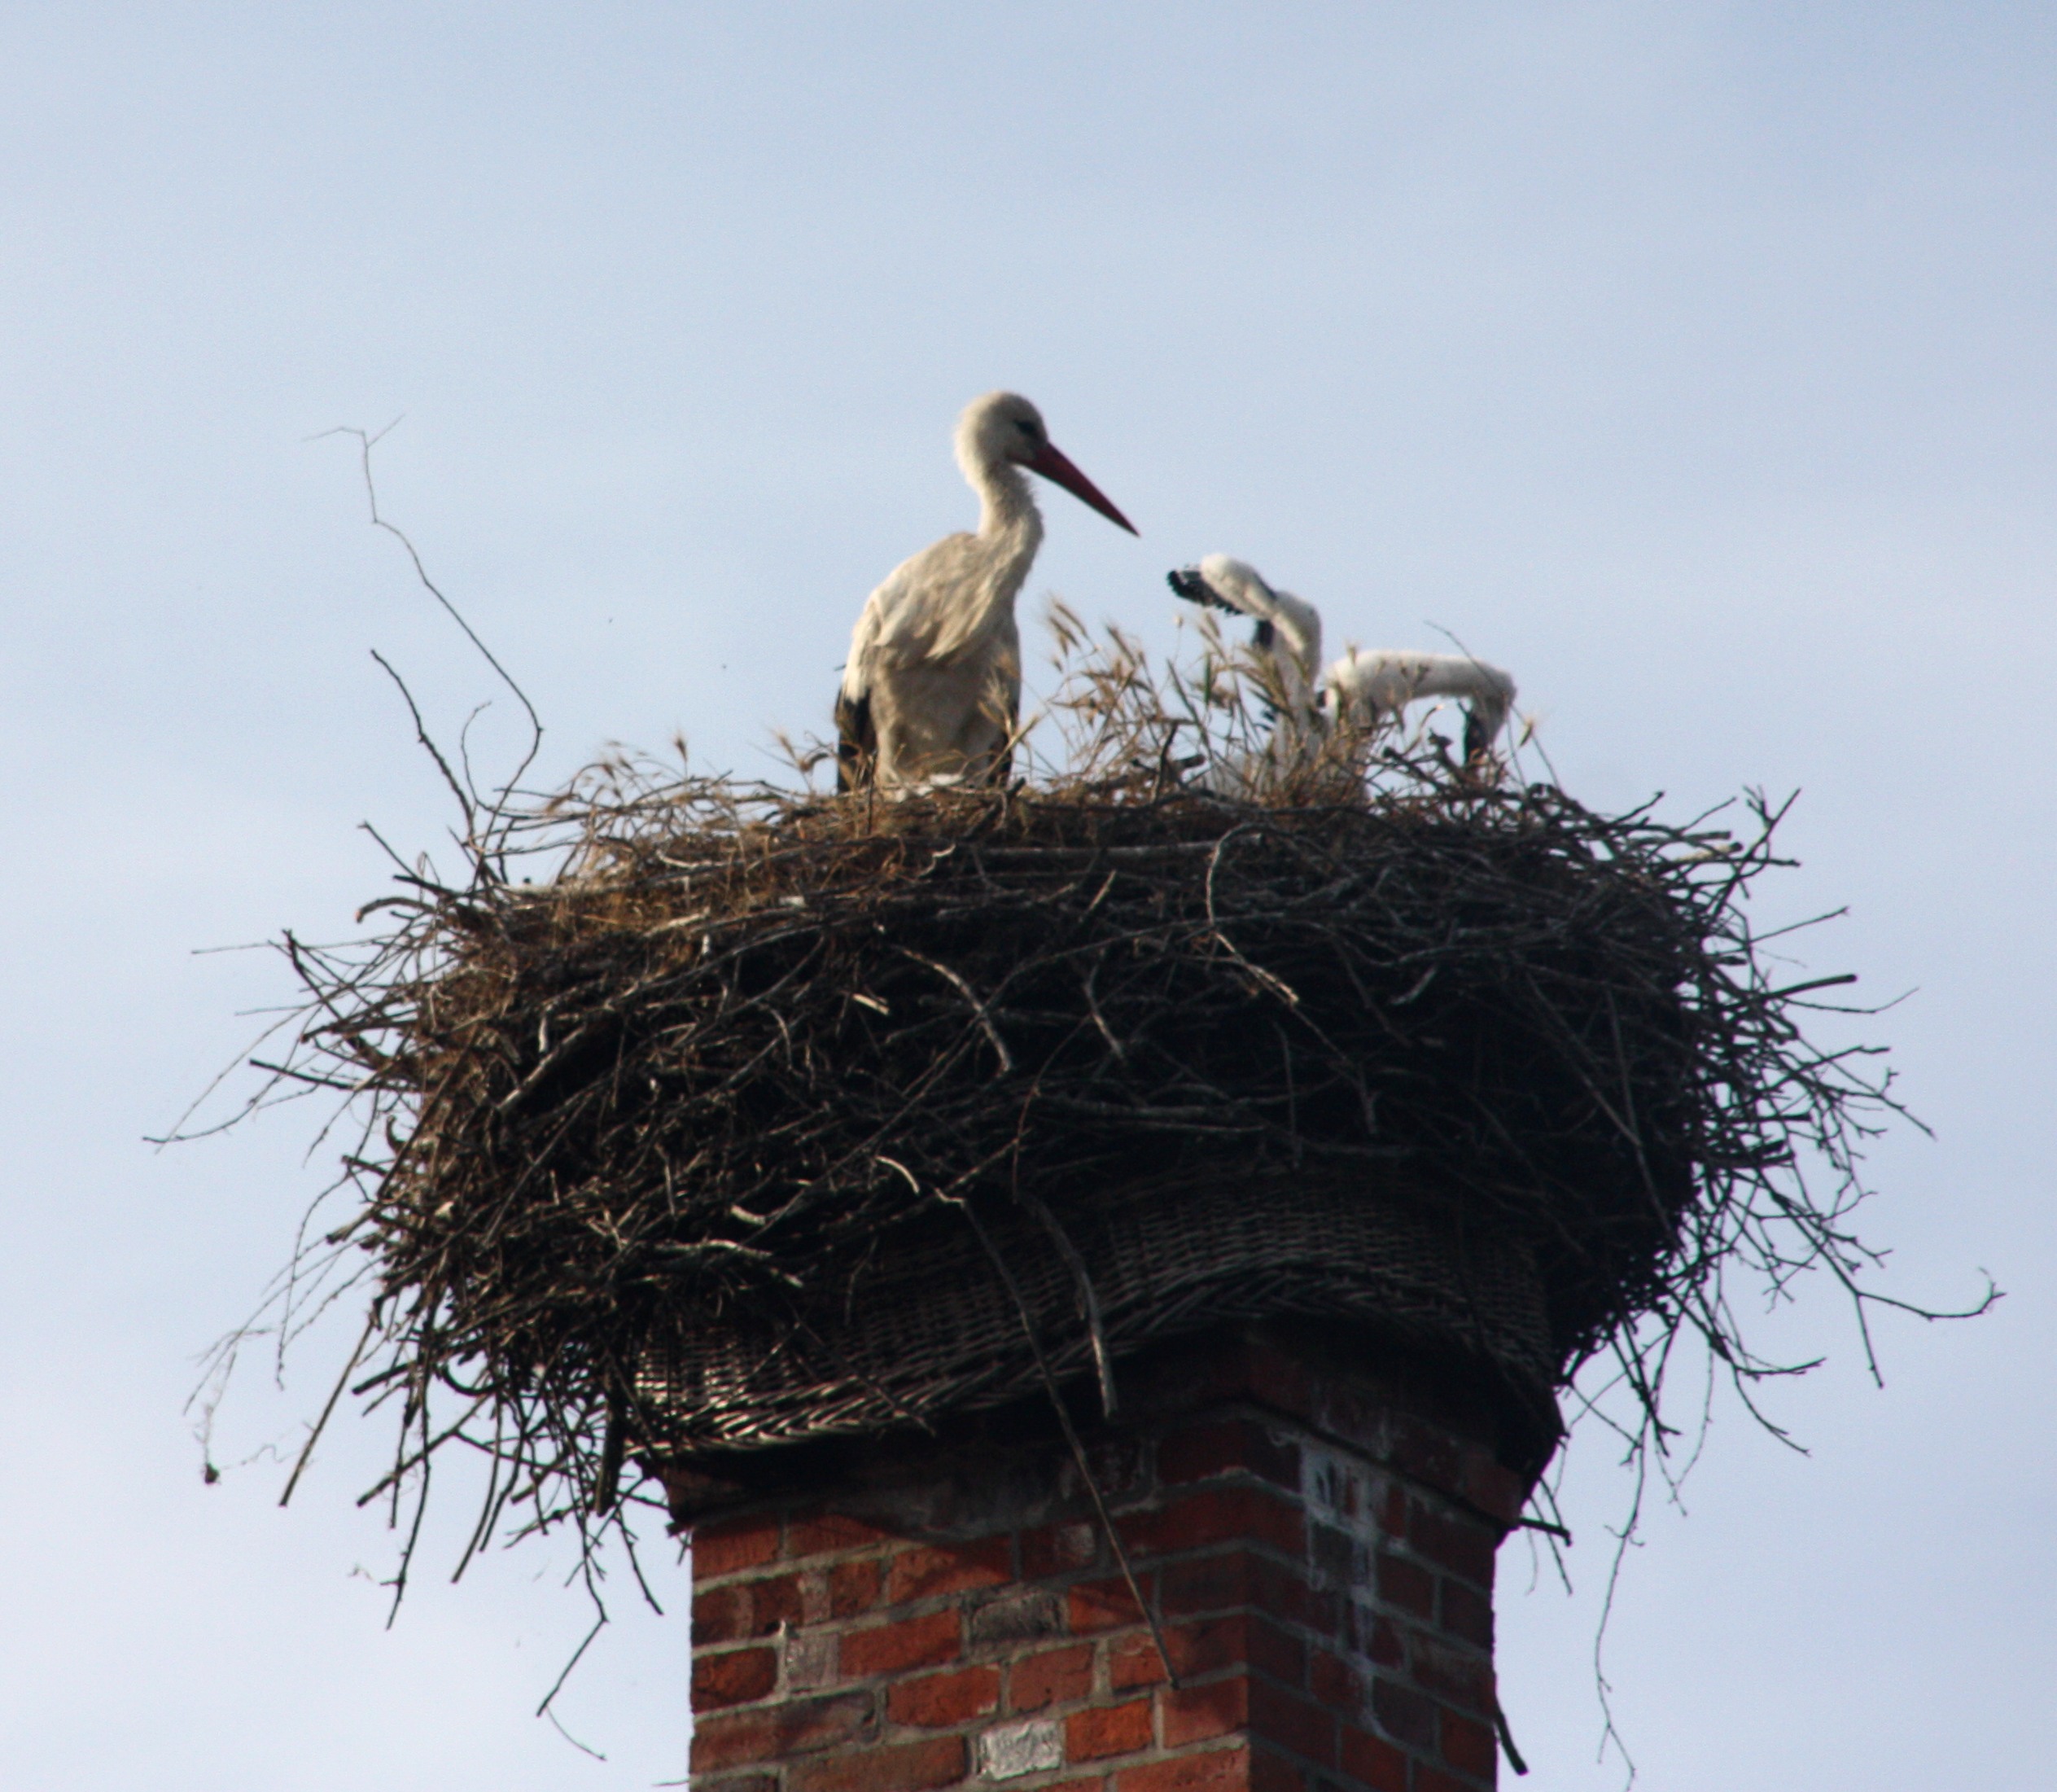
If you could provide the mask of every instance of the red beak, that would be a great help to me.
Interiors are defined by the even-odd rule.
[[[1045,444],[1035,457],[1023,462],[1029,469],[1065,489],[1104,516],[1134,536],[1140,533],[1117,507],[1102,494],[1084,474],[1054,446]]]

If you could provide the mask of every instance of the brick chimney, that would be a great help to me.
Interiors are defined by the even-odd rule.
[[[1427,1374],[1420,1360],[1345,1337],[1340,1326],[1228,1329],[1165,1345],[1123,1365],[1118,1419],[1079,1423],[1088,1482],[1046,1401],[952,1419],[939,1435],[791,1449],[719,1491],[684,1470],[672,1477],[675,1506],[693,1527],[695,1792],[912,1792],[965,1784],[1007,1792],[1477,1792],[1495,1783],[1491,1596],[1494,1556],[1549,1444],[1481,1381]],[[1127,1572],[1096,1514],[1096,1488],[1127,1554]]]

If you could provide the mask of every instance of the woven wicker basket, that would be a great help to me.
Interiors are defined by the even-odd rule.
[[[1418,1194],[1320,1185],[1223,1184],[1136,1191],[1108,1200],[1070,1237],[1096,1299],[1105,1341],[1116,1361],[1144,1346],[1227,1322],[1327,1318],[1468,1369],[1520,1413],[1524,1431],[1555,1432],[1554,1359],[1542,1284],[1531,1253],[1517,1240],[1455,1217]],[[663,1341],[646,1352],[637,1383],[646,1414],[659,1417],[671,1453],[731,1452],[935,1423],[949,1413],[1011,1403],[1044,1387],[1037,1350],[1060,1379],[1092,1374],[1092,1343],[1079,1277],[1049,1231],[1018,1211],[986,1223],[991,1251],[968,1222],[874,1257],[853,1279],[841,1310],[800,1320],[751,1312]]]

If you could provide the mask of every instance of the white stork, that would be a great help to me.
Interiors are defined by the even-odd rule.
[[[1172,589],[1188,601],[1248,616],[1254,622],[1253,646],[1266,662],[1266,708],[1271,713],[1272,730],[1262,757],[1239,755],[1210,766],[1204,782],[1222,793],[1252,796],[1271,778],[1316,752],[1324,725],[1315,685],[1321,655],[1322,624],[1316,609],[1291,593],[1271,587],[1250,564],[1223,554],[1211,554],[1201,564],[1166,574]],[[1274,769],[1269,775],[1258,770],[1264,758]]]
[[[1464,743],[1466,760],[1490,748],[1516,695],[1514,681],[1506,672],[1469,656],[1392,651],[1367,652],[1353,647],[1320,675],[1321,620],[1313,605],[1271,585],[1250,564],[1216,554],[1194,567],[1166,575],[1172,588],[1182,598],[1250,616],[1256,624],[1254,646],[1269,659],[1284,704],[1272,736],[1273,756],[1302,756],[1339,729],[1367,736],[1398,718],[1409,702],[1432,696],[1458,696],[1467,703]]]
[[[858,619],[837,703],[839,789],[991,780],[1006,776],[1018,712],[1021,660],[1014,604],[1042,540],[1043,524],[1023,468],[1057,483],[1132,535],[1134,526],[1049,440],[1040,412],[1025,397],[1000,391],[976,400],[963,412],[956,432],[956,458],[982,504],[978,531],[948,536],[902,563],[872,593]]]
[[[1284,712],[1299,725],[1312,720],[1319,702],[1314,683],[1320,663],[1323,626],[1317,610],[1293,594],[1272,587],[1250,564],[1223,554],[1211,554],[1197,566],[1166,574],[1173,590],[1189,601],[1246,616],[1254,621],[1254,645],[1270,662]]]
[[[1320,700],[1325,722],[1370,733],[1399,715],[1408,703],[1425,697],[1449,696],[1466,700],[1464,751],[1467,762],[1489,750],[1504,724],[1516,694],[1515,681],[1507,672],[1470,656],[1391,651],[1365,652],[1353,646],[1328,669]]]

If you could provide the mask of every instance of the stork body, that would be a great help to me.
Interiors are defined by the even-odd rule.
[[[1363,651],[1353,646],[1327,670],[1319,701],[1327,724],[1371,732],[1398,718],[1410,702],[1433,696],[1457,697],[1466,702],[1464,749],[1467,760],[1490,748],[1503,725],[1516,693],[1513,678],[1503,670],[1468,656],[1392,651]]]
[[[1057,483],[1132,534],[1133,526],[1051,442],[1037,408],[1018,395],[997,392],[974,401],[961,416],[956,436],[956,459],[982,505],[977,531],[949,535],[902,563],[869,596],[857,622],[837,703],[839,789],[999,780],[1007,771],[1020,703],[1020,647],[1014,605],[1043,538],[1044,526],[1024,468]]]
[[[1460,698],[1466,703],[1464,751],[1467,761],[1489,749],[1504,724],[1516,694],[1515,681],[1507,672],[1468,656],[1393,651],[1366,651],[1352,647],[1324,673],[1320,671],[1321,622],[1315,607],[1290,593],[1272,587],[1249,563],[1215,554],[1195,567],[1167,575],[1173,590],[1188,600],[1246,616],[1256,624],[1253,646],[1264,659],[1279,711],[1268,748],[1270,757],[1281,768],[1310,757],[1337,734],[1364,738],[1398,721],[1409,702],[1438,695]],[[1251,765],[1223,767],[1220,784],[1246,791],[1252,786]]]

